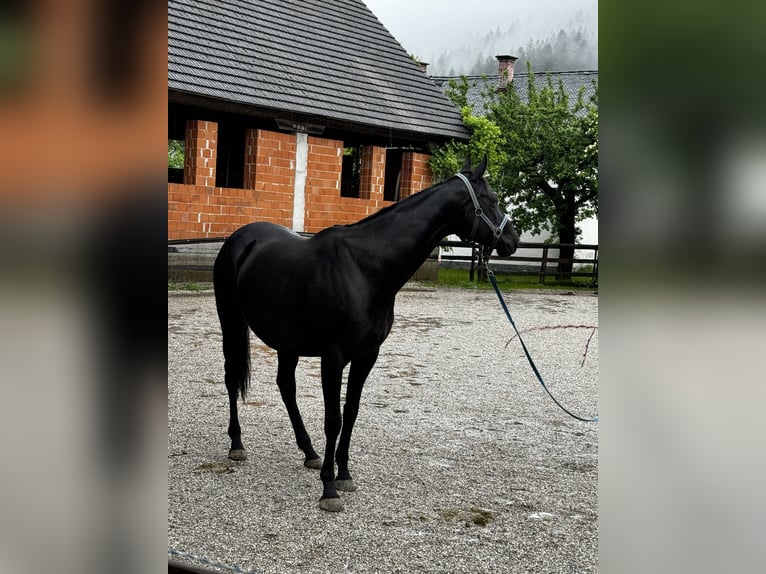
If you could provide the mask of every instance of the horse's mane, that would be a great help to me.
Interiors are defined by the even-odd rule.
[[[411,195],[379,210],[363,219],[351,224],[344,226],[351,228],[375,221],[378,219],[387,217],[388,215],[404,209],[408,209],[416,204],[421,202],[439,189],[447,184],[450,179],[445,179],[432,186]]]

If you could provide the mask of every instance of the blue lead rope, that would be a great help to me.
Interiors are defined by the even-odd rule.
[[[517,335],[527,359],[536,377],[546,392],[550,397],[562,410],[575,419],[585,422],[598,422],[598,417],[588,418],[584,418],[574,414],[565,408],[552,394],[547,387],[534,362],[530,355],[521,335],[516,326],[497,284],[494,274],[491,269],[487,266],[487,274],[493,286],[502,307],[513,328]]]

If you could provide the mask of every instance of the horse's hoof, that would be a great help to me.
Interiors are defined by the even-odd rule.
[[[348,479],[346,480],[335,480],[334,484],[337,490],[348,492],[353,492],[358,489],[354,483],[353,479]]]
[[[320,500],[319,505],[320,509],[330,512],[339,512],[343,510],[343,504],[340,498],[324,498]]]
[[[243,461],[247,459],[247,455],[245,449],[233,449],[229,451],[228,458],[232,460],[239,461]]]
[[[320,458],[313,458],[315,459],[305,460],[304,462],[304,466],[311,469],[321,469],[322,467],[322,459]]]

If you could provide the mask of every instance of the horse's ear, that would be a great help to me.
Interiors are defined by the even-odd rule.
[[[461,170],[461,172],[471,172],[471,158],[470,154],[469,154]]]
[[[480,179],[483,175],[486,169],[488,161],[488,156],[485,154],[482,160],[475,170],[473,174],[473,179]]]

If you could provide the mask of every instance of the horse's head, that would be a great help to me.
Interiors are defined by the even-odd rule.
[[[462,183],[466,195],[464,231],[458,235],[466,239],[476,242],[484,246],[489,251],[496,248],[499,255],[503,257],[511,255],[516,251],[519,238],[508,216],[500,210],[496,194],[492,191],[483,176],[487,165],[486,155],[477,168],[472,171],[469,157],[462,169],[456,176]]]

